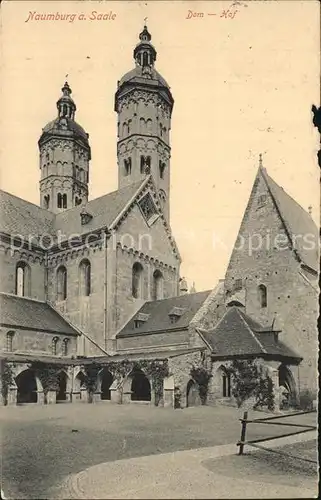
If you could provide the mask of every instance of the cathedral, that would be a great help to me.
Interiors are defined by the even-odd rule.
[[[286,389],[292,401],[297,401],[303,390],[317,390],[318,230],[310,215],[274,181],[260,163],[238,236],[244,245],[235,244],[225,276],[212,290],[188,292],[186,282],[180,275],[181,257],[170,226],[171,123],[174,101],[169,85],[155,68],[157,53],[146,25],[133,52],[135,66],[118,81],[116,93],[118,190],[92,200],[88,199],[91,152],[88,132],[76,122],[76,107],[69,84],[65,83],[58,101],[56,118],[45,125],[39,138],[40,202],[39,206],[1,190],[0,220],[1,292],[0,340],[2,404],[85,402],[131,403],[140,401],[159,406],[184,407],[196,404],[233,404],[233,382],[229,368],[235,359],[258,361],[271,379],[276,390],[281,386]],[[253,233],[265,239],[268,229],[270,241],[282,235],[282,246],[269,244],[248,252]],[[197,376],[202,370],[209,374],[206,402],[200,393]]]

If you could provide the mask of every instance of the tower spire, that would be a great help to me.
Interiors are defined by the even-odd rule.
[[[75,116],[76,106],[71,96],[72,91],[67,81],[65,81],[64,85],[61,90],[62,91],[62,95],[57,102],[58,116],[60,118],[65,117],[74,120]]]
[[[259,168],[262,169],[263,167],[262,153],[260,153],[259,156]]]

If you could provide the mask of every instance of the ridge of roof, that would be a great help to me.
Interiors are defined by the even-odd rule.
[[[243,322],[246,326],[248,330],[261,349],[263,352],[263,353],[267,354],[267,352],[261,343],[258,339],[245,319],[241,313],[240,315],[240,311],[236,308],[239,316]]]
[[[300,240],[298,245],[298,239],[292,236],[301,235],[302,232],[311,233],[315,236],[318,243],[319,239],[319,234],[318,229],[314,221],[308,212],[291,196],[268,174],[266,169],[260,166],[257,174],[261,174],[275,206],[284,226],[288,237],[291,243],[292,249],[299,261],[306,265],[307,267],[316,271],[318,270],[318,262],[317,253],[314,255],[311,250],[303,248]],[[299,231],[295,231],[296,227],[298,227]],[[301,225],[305,227],[300,227]]]

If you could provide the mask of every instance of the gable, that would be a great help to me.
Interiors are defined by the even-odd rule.
[[[249,275],[254,273],[256,269],[276,266],[280,266],[280,259],[294,260],[295,256],[291,249],[291,242],[282,219],[276,207],[273,199],[262,176],[260,170],[256,177],[240,227],[237,239],[231,255],[226,275],[226,289],[237,291],[238,280],[243,280]]]
[[[122,247],[131,248],[156,259],[160,259],[177,267],[177,262],[181,260],[179,252],[169,226],[165,220],[154,185],[150,176],[143,187],[137,192],[130,205],[120,213],[118,217],[110,227],[117,234],[117,241]]]

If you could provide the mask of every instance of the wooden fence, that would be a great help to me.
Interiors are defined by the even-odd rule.
[[[302,411],[289,414],[253,419],[249,419],[247,410],[244,412],[242,420],[240,418],[241,426],[241,436],[237,444],[239,448],[239,455],[243,455],[245,444],[256,448],[297,459],[316,464],[318,460],[313,460],[293,455],[280,450],[264,447],[257,443],[261,443],[285,437],[309,432],[318,428],[314,425],[309,425],[297,423],[283,422],[276,422],[275,420],[288,418],[311,413],[316,413],[316,410],[311,410],[307,411]],[[246,433],[248,424],[260,424],[277,425],[289,427],[295,427],[301,429],[294,432],[290,432],[279,435],[272,436],[250,440],[246,440]]]

